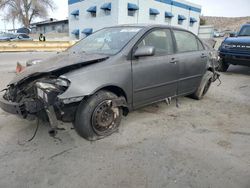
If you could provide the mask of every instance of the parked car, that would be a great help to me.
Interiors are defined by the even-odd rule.
[[[0,36],[0,41],[9,41],[14,38],[15,38],[15,35],[11,33],[1,33]]]
[[[20,33],[2,33],[4,34],[0,35],[0,41],[29,41],[34,40],[26,34]]]
[[[225,35],[225,33],[224,32],[214,31],[214,36],[215,38],[224,37]]]
[[[19,115],[24,118],[35,116],[41,117],[43,113],[48,117],[51,127],[50,133],[55,135],[57,128],[57,121],[73,122],[75,129],[79,135],[88,140],[94,140],[102,138],[116,132],[120,124],[123,115],[127,115],[129,111],[163,100],[185,96],[190,96],[199,100],[207,93],[212,82],[216,80],[218,76],[214,69],[209,57],[209,52],[205,47],[202,41],[194,34],[186,30],[169,26],[153,25],[127,25],[105,28],[98,31],[82,40],[66,51],[44,61],[26,68],[23,72],[15,77],[9,84],[0,98],[0,107],[7,112]]]
[[[241,28],[238,34],[237,35],[226,38],[222,43],[219,49],[220,60],[219,65],[219,70],[223,72],[226,72],[231,64],[236,65],[250,66],[250,24],[246,24],[241,27]]]

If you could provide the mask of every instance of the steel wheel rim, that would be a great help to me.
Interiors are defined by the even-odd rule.
[[[93,129],[98,135],[103,136],[113,133],[118,127],[117,121],[120,114],[119,112],[119,108],[117,107],[112,107],[112,103],[111,100],[106,100],[99,104],[95,109],[92,115],[92,127]]]

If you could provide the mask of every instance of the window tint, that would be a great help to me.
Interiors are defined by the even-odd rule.
[[[145,46],[151,46],[155,47],[155,54],[158,55],[172,54],[173,52],[173,43],[170,30],[160,29],[162,30],[156,30],[151,32],[142,40],[138,46],[138,47]]]
[[[196,37],[192,34],[188,32],[184,31],[174,31],[174,35],[176,40],[177,46],[177,51],[180,52],[185,52],[198,51],[198,45]]]

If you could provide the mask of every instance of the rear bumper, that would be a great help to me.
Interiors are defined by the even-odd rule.
[[[250,66],[250,54],[243,54],[235,53],[225,52],[221,52],[219,53],[220,57],[221,58],[223,59],[225,63],[231,64],[238,65]]]
[[[25,110],[25,106],[22,104],[8,101],[4,99],[2,95],[0,95],[0,108],[6,112],[17,115],[24,116]]]

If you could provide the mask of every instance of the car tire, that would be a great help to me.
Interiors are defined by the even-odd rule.
[[[218,63],[218,71],[222,72],[226,72],[228,70],[229,66],[229,64],[225,63],[222,58]]]
[[[107,91],[103,90],[96,93],[85,100],[82,101],[77,110],[75,119],[74,123],[74,127],[77,133],[82,137],[90,141],[94,141],[105,137],[110,135],[118,130],[122,117],[122,111],[123,111],[121,107],[112,107],[112,100],[119,98],[114,93]]]
[[[208,91],[210,87],[212,82],[213,74],[211,71],[206,71],[206,72],[203,77],[199,87],[198,88],[192,95],[189,96],[194,99],[199,100],[203,99],[203,98],[206,94]]]

